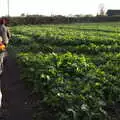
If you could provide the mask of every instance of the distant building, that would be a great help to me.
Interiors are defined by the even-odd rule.
[[[120,10],[109,10],[105,13],[109,16],[120,16]]]

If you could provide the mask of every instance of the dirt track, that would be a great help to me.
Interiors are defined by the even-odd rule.
[[[0,77],[1,81],[1,86],[3,97],[2,104],[3,102],[3,110],[8,112],[4,112],[5,116],[6,116],[7,120],[32,120],[32,116],[31,111],[32,111],[32,107],[31,107],[27,105],[25,105],[25,101],[28,95],[28,91],[27,90],[26,91],[23,83],[20,79],[20,76],[18,66],[17,68],[16,60],[8,56],[6,57],[7,61],[5,62],[3,75]]]

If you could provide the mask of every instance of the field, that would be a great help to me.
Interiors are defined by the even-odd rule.
[[[41,114],[39,108],[43,105],[42,107],[49,108],[49,113],[54,114],[54,119],[57,120],[106,120],[119,119],[119,110],[114,106],[118,106],[120,101],[120,21],[115,23],[87,23],[77,24],[45,25],[41,25],[17,26],[11,27],[12,35],[13,33],[10,47],[11,47],[17,55],[17,60],[19,65],[21,69],[21,79],[25,81],[26,86],[31,90],[32,94],[38,95],[36,100],[37,106],[37,112],[33,115],[34,119],[39,120],[49,120],[40,118]],[[44,114],[47,115],[47,113]]]

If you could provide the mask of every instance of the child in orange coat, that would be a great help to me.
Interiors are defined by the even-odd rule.
[[[5,48],[6,48],[4,44],[3,43],[1,35],[0,38],[0,76],[2,74],[3,70],[3,66],[4,54]],[[0,108],[1,106],[2,96],[1,89],[0,90]]]

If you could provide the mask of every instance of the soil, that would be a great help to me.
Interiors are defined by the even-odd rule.
[[[16,63],[16,60],[9,56],[6,56],[6,59],[4,65],[4,70],[2,76],[0,76],[1,82],[2,99],[2,107],[1,112],[2,110],[2,115],[5,119],[6,120],[32,120],[32,106],[29,104],[27,104],[27,101],[26,101],[29,95],[29,91],[25,89],[25,88],[24,84],[22,80],[20,80],[20,73]]]

